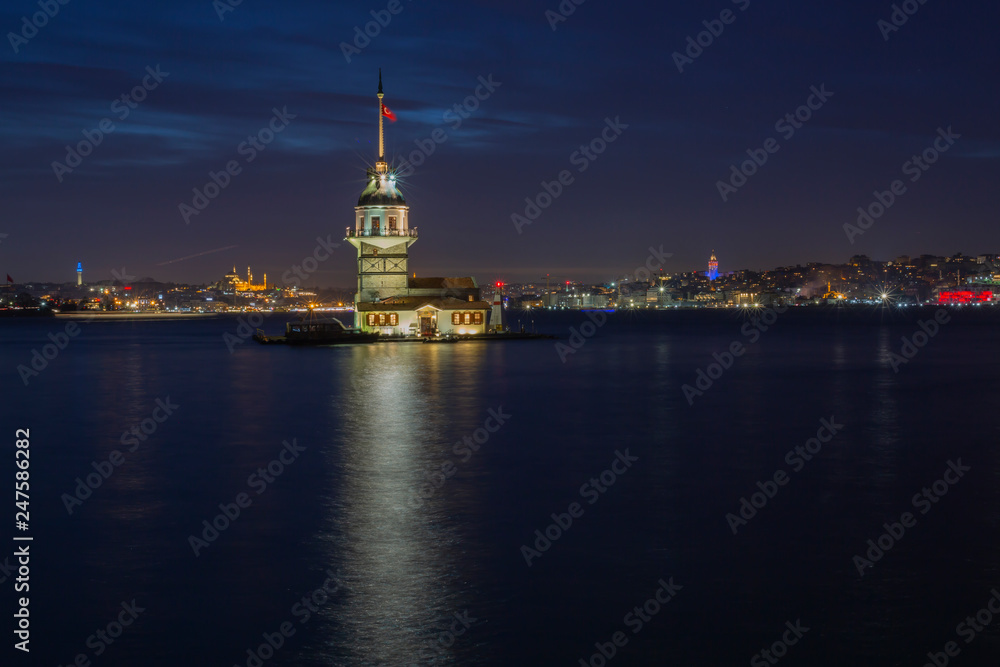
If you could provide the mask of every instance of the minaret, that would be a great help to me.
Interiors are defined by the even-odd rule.
[[[385,160],[384,146],[383,99],[384,95],[380,70],[378,92],[379,152],[374,168],[369,168],[366,174],[367,182],[355,208],[355,224],[346,230],[346,240],[358,250],[357,269],[358,285],[355,303],[374,302],[397,296],[407,296],[409,292],[408,248],[417,240],[417,229],[409,227],[409,207],[397,187],[396,175]],[[355,325],[365,329],[365,324],[356,310]]]

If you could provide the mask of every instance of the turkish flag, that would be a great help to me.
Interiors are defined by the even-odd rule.
[[[395,122],[397,119],[396,115],[387,107],[383,104],[381,105],[382,115],[384,116],[392,122]]]
[[[9,283],[13,283],[14,281],[10,274],[7,274],[7,282]]]

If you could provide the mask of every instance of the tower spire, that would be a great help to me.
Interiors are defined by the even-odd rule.
[[[382,79],[381,68],[379,68],[379,83],[377,95],[379,102],[378,107],[379,129],[379,156],[376,165],[376,173],[383,174],[387,173],[388,169],[384,156],[385,155],[384,148],[383,107],[382,100],[384,96],[382,84]]]

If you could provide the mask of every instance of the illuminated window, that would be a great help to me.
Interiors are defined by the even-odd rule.
[[[388,315],[389,321],[389,325],[394,326],[398,325],[398,314],[396,313],[389,313]]]
[[[385,313],[379,313],[378,317],[379,323],[380,326],[384,326],[387,322],[387,318]]]
[[[396,230],[397,226],[397,216],[388,216],[388,230],[392,231]]]
[[[457,312],[454,312],[452,316],[452,324],[456,325],[461,324],[461,313]]]
[[[475,312],[474,315],[474,324],[479,325],[483,324],[483,313],[481,312]]]
[[[471,324],[472,314],[469,312],[465,312],[463,315],[464,320],[464,324],[467,325]]]
[[[375,326],[377,322],[377,317],[375,314],[371,313],[367,315],[367,322],[368,326]]]
[[[371,225],[372,235],[377,236],[379,235],[380,227],[380,216],[373,216],[371,220]]]

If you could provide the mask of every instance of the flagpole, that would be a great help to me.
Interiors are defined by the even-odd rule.
[[[383,105],[382,100],[384,95],[382,85],[381,67],[379,70],[379,86],[377,95],[379,102],[378,107],[379,129],[379,157],[376,166],[376,171],[381,174],[387,173],[387,165],[384,159],[384,140],[383,117]]]

